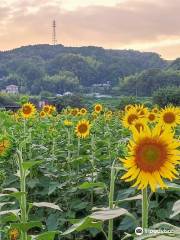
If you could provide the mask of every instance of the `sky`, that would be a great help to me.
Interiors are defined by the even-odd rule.
[[[57,26],[56,29],[58,43],[67,46],[100,46],[105,48],[118,49],[132,49],[142,51],[158,52],[164,59],[174,59],[180,56],[180,0],[0,0],[0,51],[7,50],[27,45],[40,44],[52,44],[52,22],[55,18]]]

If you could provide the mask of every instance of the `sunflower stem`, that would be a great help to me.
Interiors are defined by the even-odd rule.
[[[114,197],[114,186],[115,188],[114,184],[115,186],[116,171],[114,166],[115,164],[115,160],[114,160],[112,165],[111,168],[111,173],[110,186],[109,201],[109,208],[112,209],[113,209],[114,205],[113,207]],[[110,221],[109,219],[108,232],[108,240],[113,240],[113,219],[111,219]]]
[[[22,154],[22,150],[17,150],[18,161],[20,177],[20,190],[22,194],[20,201],[21,217],[21,223],[25,224],[26,223],[28,218],[27,213],[26,195],[26,173],[23,167],[23,161]],[[22,231],[21,234],[21,239],[23,240],[27,240],[27,233],[26,231]]]
[[[148,227],[148,199],[147,188],[146,188],[142,190],[142,226],[143,230],[147,229]]]

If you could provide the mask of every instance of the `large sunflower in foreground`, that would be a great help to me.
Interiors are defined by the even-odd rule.
[[[87,138],[85,137],[89,136],[90,130],[90,124],[88,120],[82,119],[84,120],[80,120],[77,124],[76,128],[75,129],[76,135],[80,138]]]
[[[26,119],[31,117],[35,114],[36,110],[35,106],[31,103],[27,103],[23,104],[23,105],[21,109],[21,113],[24,118],[26,118]]]
[[[161,111],[159,117],[159,124],[170,127],[174,127],[179,124],[180,124],[180,116],[179,109],[176,107],[170,106],[168,107],[167,107],[162,110]]]
[[[123,162],[124,167],[128,169],[127,173],[124,174],[121,179],[123,179],[128,182],[131,181],[136,180],[133,186],[138,186],[138,189],[145,189],[149,184],[153,192],[155,191],[158,185],[162,188],[167,188],[166,184],[163,182],[162,178],[168,179],[172,181],[173,179],[177,178],[178,173],[174,167],[179,163],[180,159],[180,151],[176,149],[180,146],[180,142],[173,138],[174,137],[172,131],[166,130],[162,132],[160,127],[156,127],[151,130],[148,126],[144,131],[140,131],[140,133],[134,128],[133,135],[133,140],[130,141],[129,146],[129,155]]]

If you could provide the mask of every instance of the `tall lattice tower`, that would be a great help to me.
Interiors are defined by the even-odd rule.
[[[52,29],[53,27],[52,36],[52,44],[55,45],[57,44],[56,31],[56,22],[57,21],[53,20]]]

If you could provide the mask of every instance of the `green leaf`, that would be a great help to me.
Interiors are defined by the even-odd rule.
[[[41,164],[43,161],[27,161],[22,163],[24,170],[27,170],[32,168],[33,166]]]
[[[57,210],[62,211],[58,205],[52,203],[46,202],[38,202],[40,203],[35,202],[30,205],[38,207],[44,207],[51,208]]]
[[[4,202],[0,203],[0,210],[3,206],[8,205],[14,205],[16,203],[14,202]]]
[[[21,232],[21,230],[25,232],[26,232],[31,229],[35,227],[43,228],[42,227],[42,223],[39,221],[30,221],[32,222],[24,223],[12,223],[11,226],[12,228],[16,228],[20,230]]]
[[[132,197],[127,198],[120,200],[117,201],[117,203],[127,202],[128,201],[141,200],[142,199],[142,195],[140,193],[139,195]]]
[[[82,219],[77,223],[73,225],[67,230],[63,233],[60,235],[67,235],[75,231],[78,231],[79,232],[90,228],[94,228],[100,230],[101,232],[102,228],[102,221],[97,221],[88,217],[87,217],[83,219]]]
[[[4,187],[3,192],[6,191],[14,192],[18,192],[19,191],[15,188],[5,188]]]
[[[180,191],[180,185],[175,183],[174,183],[169,182],[165,184],[169,187],[168,188],[167,190],[176,191]]]
[[[129,214],[129,213],[126,209],[122,208],[109,209],[109,208],[101,211],[99,211],[95,212],[90,215],[89,217],[94,219],[103,221],[113,219],[119,217],[119,216]]]
[[[96,188],[105,188],[106,189],[107,188],[105,183],[101,182],[94,183],[90,182],[85,182],[79,186],[79,189],[83,189],[83,190],[87,189]]]
[[[40,240],[54,240],[55,236],[60,233],[58,232],[60,231],[48,231],[50,232],[46,232],[34,237],[34,238],[31,239]]]
[[[179,213],[180,215],[180,200],[179,200],[175,202],[173,206],[172,210],[174,213],[170,215],[170,218],[172,218],[178,215]]]
[[[16,216],[17,216],[20,211],[20,209],[15,209],[17,210],[12,210],[0,211],[0,216],[4,215],[13,214]]]

